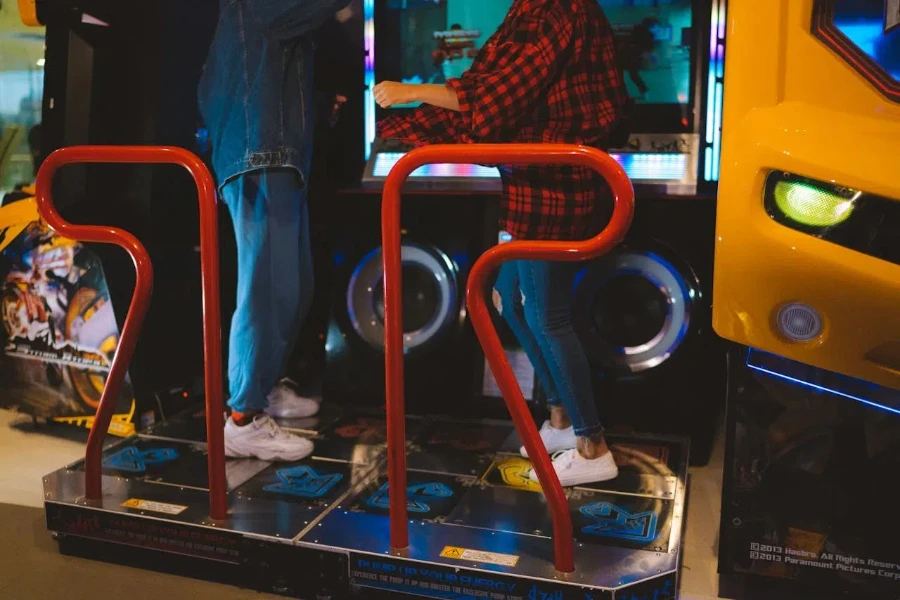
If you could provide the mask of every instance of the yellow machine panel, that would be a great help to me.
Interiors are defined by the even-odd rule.
[[[900,390],[900,148],[900,4],[894,0],[739,0],[729,3],[728,54],[726,62],[722,168],[718,200],[714,288],[714,329],[724,338],[832,371]]]
[[[24,24],[28,26],[42,26],[38,14],[37,0],[18,0],[18,7],[21,19]]]

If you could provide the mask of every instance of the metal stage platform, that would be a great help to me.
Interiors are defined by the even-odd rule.
[[[662,599],[675,597],[683,526],[688,449],[682,440],[652,436],[608,436],[620,466],[620,476],[611,482],[567,490],[576,541],[574,574],[558,577],[553,566],[552,530],[547,504],[539,486],[526,478],[530,463],[518,455],[519,439],[511,422],[474,422],[408,419],[408,509],[410,517],[410,546],[406,557],[392,556],[389,550],[388,496],[385,477],[385,422],[382,416],[332,410],[318,420],[286,425],[316,441],[314,457],[296,463],[274,464],[244,459],[226,462],[230,511],[225,522],[210,522],[204,419],[187,415],[104,449],[102,503],[85,503],[83,460],[53,473],[44,479],[45,503],[49,530],[64,535],[69,552],[89,540],[199,558],[257,573],[267,568],[272,590],[304,598],[366,595],[372,589],[443,598],[550,599]],[[298,578],[297,572],[306,570],[313,579]],[[328,581],[319,581],[319,571],[328,574]]]
[[[485,305],[488,273],[507,260],[589,260],[609,251],[625,237],[633,214],[634,191],[622,167],[609,156],[593,148],[550,144],[435,146],[412,151],[399,160],[386,180],[382,211],[384,287],[385,415],[338,411],[307,423],[285,424],[317,441],[314,457],[294,464],[271,464],[255,460],[224,460],[216,195],[212,178],[198,157],[178,148],[118,147],[78,147],[59,150],[46,158],[37,176],[36,199],[41,215],[56,232],[75,240],[117,244],[128,252],[137,268],[135,291],[89,437],[84,460],[44,478],[47,527],[58,535],[62,551],[119,560],[141,551],[137,564],[149,568],[181,567],[192,575],[215,571],[211,577],[306,599],[403,593],[434,598],[663,600],[676,597],[689,449],[684,441],[652,437],[607,437],[620,465],[619,477],[602,485],[562,490]],[[608,180],[614,195],[614,212],[605,230],[586,242],[514,242],[488,250],[470,269],[465,307],[508,407],[512,422],[465,422],[415,418],[405,416],[400,241],[400,188],[408,176],[423,164],[452,163],[572,164],[592,168]],[[104,448],[104,439],[150,298],[153,271],[149,256],[136,237],[115,228],[67,224],[55,210],[51,196],[53,174],[63,165],[80,162],[171,163],[183,166],[194,178],[199,198],[205,358],[205,410]],[[542,485],[526,477],[532,465],[518,455],[520,433]],[[466,414],[467,403],[460,399],[456,414]]]

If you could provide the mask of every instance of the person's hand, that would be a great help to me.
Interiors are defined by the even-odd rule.
[[[339,94],[335,96],[332,107],[329,122],[332,127],[336,126],[342,107],[347,101],[346,97]]]
[[[391,106],[400,105],[411,103],[416,101],[415,92],[415,85],[389,81],[385,81],[376,85],[373,91],[375,100],[381,108],[390,108]]]
[[[354,12],[353,5],[351,4],[337,12],[334,18],[340,23],[345,23],[354,17]]]

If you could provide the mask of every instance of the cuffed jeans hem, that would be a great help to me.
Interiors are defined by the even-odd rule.
[[[605,429],[602,425],[598,424],[596,425],[587,427],[575,428],[574,431],[576,437],[587,438],[592,438],[600,435],[604,433]]]
[[[234,412],[247,413],[260,412],[268,408],[268,399],[266,398],[250,400],[250,399],[233,398],[228,400],[227,405]]]

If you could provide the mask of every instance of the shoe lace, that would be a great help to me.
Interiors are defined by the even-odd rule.
[[[570,468],[576,457],[577,449],[571,449],[569,450],[562,451],[553,455],[553,463],[557,470],[564,470]]]
[[[254,424],[259,428],[265,428],[269,435],[273,439],[282,437],[286,435],[275,421],[269,415],[259,415],[254,418]]]

